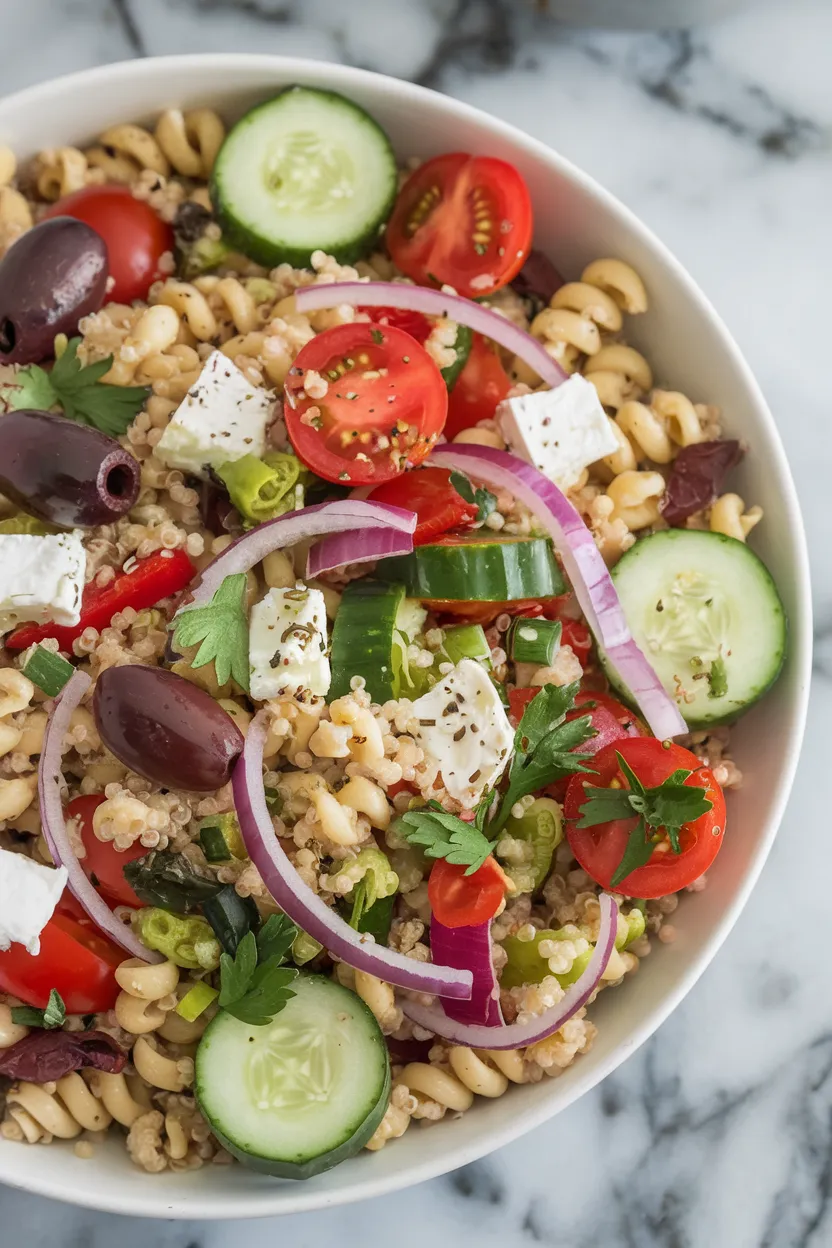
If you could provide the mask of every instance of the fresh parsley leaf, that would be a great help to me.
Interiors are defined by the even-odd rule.
[[[399,830],[409,843],[423,847],[426,855],[431,858],[443,858],[454,865],[464,865],[468,868],[464,875],[471,875],[479,869],[492,852],[493,845],[474,823],[465,822],[456,816],[440,810],[423,808],[404,813],[400,818]]]
[[[28,365],[17,372],[15,382],[0,388],[0,395],[10,410],[24,409],[49,410],[59,402],[58,396],[47,372],[38,365]]]
[[[450,482],[464,500],[478,506],[477,522],[484,522],[493,512],[496,508],[497,501],[496,496],[483,486],[475,489],[469,478],[462,472],[456,470],[451,473]]]
[[[39,1009],[27,1006],[13,1007],[11,1011],[12,1022],[19,1025],[50,1030],[60,1028],[66,1020],[66,1010],[64,1002],[57,990],[51,989],[46,1007]]]
[[[0,393],[10,408],[33,408],[47,410],[59,404],[68,418],[96,428],[113,437],[123,435],[150,394],[148,387],[123,387],[102,383],[101,379],[113,364],[113,356],[84,367],[76,357],[81,338],[70,339],[64,352],[48,373],[37,365],[29,365],[18,372],[15,384],[3,387]]]
[[[264,1026],[271,1022],[275,1015],[280,1012],[295,994],[290,987],[299,974],[295,968],[283,967],[267,962],[257,967],[250,982],[249,989],[244,997],[225,1007],[228,1012],[241,1021],[253,1026]]]
[[[199,668],[214,660],[217,683],[223,685],[232,677],[244,690],[249,691],[249,631],[245,604],[246,584],[245,572],[225,577],[208,604],[183,610],[175,619],[173,643],[183,648],[202,643],[191,663],[192,667]]]
[[[261,949],[253,932],[249,931],[240,942],[233,958],[226,953],[221,955],[220,964],[221,982],[218,1002],[221,1007],[244,1023],[255,1026],[267,1025],[294,995],[289,986],[299,974],[295,968],[281,966],[297,929],[283,916],[274,915],[268,920],[261,931]]]
[[[580,828],[593,827],[617,819],[638,817],[638,822],[631,832],[624,855],[611,881],[615,887],[634,870],[648,861],[657,843],[666,835],[674,853],[681,853],[680,832],[686,824],[694,822],[713,807],[703,786],[685,784],[693,772],[678,768],[659,785],[646,788],[617,750],[618,766],[631,788],[585,788],[585,802],[580,807],[581,818],[576,825]]]
[[[233,958],[228,953],[223,953],[220,960],[221,978],[221,986],[218,1004],[223,1008],[227,1008],[243,998],[249,989],[257,964],[257,946],[254,933],[249,930],[238,944],[237,952]]]
[[[611,886],[615,887],[635,870],[645,865],[651,857],[655,847],[656,839],[648,835],[645,821],[642,816],[630,834],[624,854],[611,880]]]
[[[573,708],[579,682],[564,686],[546,685],[528,705],[516,731],[512,761],[510,766],[508,786],[502,798],[498,814],[489,827],[489,834],[493,836],[504,826],[510,815],[512,807],[524,796],[568,775],[591,771],[584,764],[588,756],[573,752],[576,748],[596,734],[588,714],[567,722],[564,716]]]
[[[275,960],[277,964],[284,963],[298,932],[297,926],[283,913],[271,915],[264,923],[257,934],[256,941],[259,961]]]

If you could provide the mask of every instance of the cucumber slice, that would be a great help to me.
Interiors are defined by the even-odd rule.
[[[549,539],[498,536],[481,532],[443,539],[436,543],[415,548],[411,554],[389,558],[378,562],[375,575],[384,580],[404,582],[407,595],[425,600],[484,601],[504,602],[519,599],[537,599],[553,597],[565,593],[566,587]]]
[[[382,703],[394,697],[393,645],[397,613],[404,597],[404,586],[364,580],[349,583],[343,594],[333,627],[330,660],[332,677],[328,698],[332,701],[349,693],[351,678],[361,676],[372,699]]]
[[[303,1179],[317,1175],[359,1152],[384,1116],[390,1092],[390,1067],[386,1043],[373,1015],[356,994],[321,976],[301,974],[294,984],[295,995],[269,1025],[251,1027],[222,1010],[208,1026],[196,1052],[195,1091],[199,1107],[218,1139],[238,1160],[257,1170],[277,1177]]]
[[[611,573],[630,629],[690,727],[699,728],[732,720],[760,698],[775,681],[784,662],[787,640],[787,619],[778,592],[766,567],[744,543],[720,534],[696,530],[672,529],[640,539],[618,562]],[[626,697],[629,692],[602,653],[601,658],[611,683]]]
[[[364,110],[338,93],[294,86],[248,112],[230,131],[216,159],[211,182],[211,196],[227,241],[264,266],[284,262],[307,268],[312,252],[319,248],[343,263],[359,258],[375,240],[392,207],[398,183],[395,156],[386,134]]]

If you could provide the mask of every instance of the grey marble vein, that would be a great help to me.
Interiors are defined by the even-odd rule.
[[[468,1248],[825,1248],[832,1246],[832,1018],[829,1001],[829,812],[824,787],[832,729],[832,562],[829,555],[829,473],[832,460],[828,374],[832,96],[829,76],[832,6],[824,0],[774,0],[722,24],[679,34],[626,34],[566,30],[519,0],[33,0],[6,2],[0,51],[3,90],[79,68],[131,56],[194,51],[253,50],[345,61],[421,82],[491,111],[559,149],[624,199],[677,253],[725,316],[769,398],[792,462],[807,524],[817,606],[814,690],[803,761],[781,834],[741,921],[703,979],[654,1039],[604,1084],[545,1126],[495,1155],[421,1188],[357,1206],[253,1224],[143,1224],[74,1210],[0,1188],[0,1242],[43,1248],[146,1248],[149,1232],[160,1248],[321,1247],[335,1243],[423,1248],[427,1238]]]

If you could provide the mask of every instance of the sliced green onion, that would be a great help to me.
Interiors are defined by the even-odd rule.
[[[323,947],[320,943],[303,931],[299,931],[292,945],[291,956],[296,965],[303,965],[313,960],[322,951]]]
[[[530,619],[519,617],[513,622],[510,635],[511,656],[514,661],[530,663],[540,666],[550,666],[559,649],[562,629],[560,621],[552,621],[545,619]]]
[[[213,863],[224,862],[232,858],[245,859],[247,855],[235,813],[231,812],[223,814],[205,817],[200,823],[199,828],[200,845],[207,861]]]
[[[294,509],[304,501],[295,498],[295,489],[301,473],[301,462],[291,453],[269,452],[262,459],[249,453],[237,460],[225,462],[217,471],[227,488],[232,502],[244,518],[254,525],[269,520]]]
[[[476,660],[491,669],[491,652],[482,626],[478,624],[452,626],[443,630],[444,638],[441,649],[448,661],[455,664],[464,658]]]
[[[72,664],[58,654],[37,645],[32,651],[22,670],[23,675],[50,697],[56,696],[63,688],[72,676],[74,671]]]
[[[208,1008],[219,995],[217,990],[203,980],[194,984],[184,996],[176,1008],[176,1013],[186,1021],[193,1022]]]

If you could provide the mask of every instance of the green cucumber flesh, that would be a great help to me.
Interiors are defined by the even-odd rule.
[[[210,193],[227,241],[261,264],[272,266],[284,261],[296,266],[309,266],[311,253],[319,248],[343,264],[359,258],[374,243],[394,201],[397,187],[397,171],[394,153],[386,134],[362,108],[335,92],[294,86],[248,112],[230,131],[215,162]]]
[[[348,584],[343,594],[333,627],[330,659],[332,678],[328,697],[330,701],[350,693],[352,677],[361,676],[372,699],[382,703],[394,697],[393,643],[397,612],[404,597],[404,586],[359,579]]]
[[[730,722],[760,698],[777,679],[786,654],[788,621],[772,577],[760,559],[742,542],[720,534],[697,530],[671,529],[641,539],[618,561],[611,574],[631,631],[691,729]],[[627,698],[629,692],[603,654],[601,659],[612,685]]]
[[[277,1177],[303,1179],[315,1176],[356,1154],[371,1137],[386,1112],[390,1088],[390,1066],[386,1043],[374,1017],[357,995],[323,976],[301,974],[293,985],[296,994],[270,1024],[252,1027],[221,1010],[205,1031],[196,1054],[195,1091],[199,1107],[215,1135],[232,1155],[252,1168]]]
[[[505,602],[520,599],[538,599],[556,597],[566,592],[566,586],[554,554],[551,542],[548,538],[504,537],[480,531],[467,537],[416,547],[411,554],[381,560],[377,566],[375,575],[385,580],[403,582],[408,596],[425,600]]]

